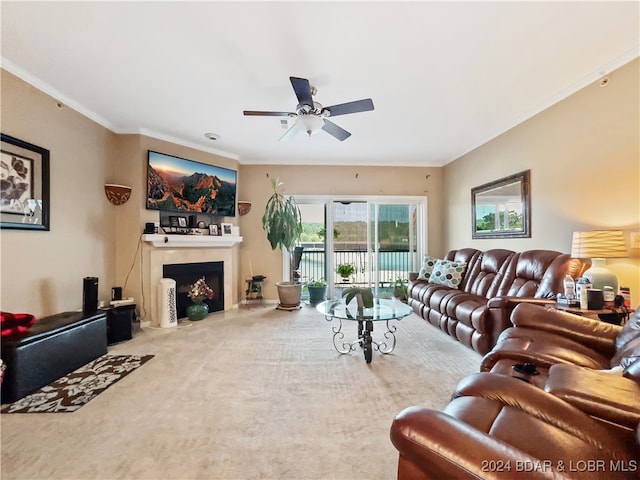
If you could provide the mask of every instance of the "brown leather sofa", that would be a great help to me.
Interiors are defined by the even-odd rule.
[[[538,306],[523,304],[514,309],[512,317],[515,326],[502,335],[501,340],[511,341],[507,349],[502,341],[483,360],[483,369],[492,369],[465,378],[458,385],[449,404],[441,411],[412,406],[395,416],[391,429],[391,440],[399,452],[398,480],[431,479],[504,479],[561,478],[599,480],[640,478],[640,342],[640,314],[636,313],[623,327],[608,324]],[[519,362],[532,362],[545,373],[529,377],[513,376],[510,368],[498,374],[494,368],[502,361],[509,362],[510,367]],[[516,338],[525,351],[516,355],[515,342]]]
[[[510,326],[509,318],[512,310],[520,299],[555,299],[557,293],[563,291],[563,280],[567,272],[577,279],[587,266],[561,252],[546,250],[530,250],[519,253],[502,249],[494,249],[483,252],[472,248],[449,251],[444,260],[466,263],[466,270],[457,289],[428,281],[415,273],[411,273],[408,291],[408,303],[415,313],[465,345],[485,355],[495,344],[501,332]]]

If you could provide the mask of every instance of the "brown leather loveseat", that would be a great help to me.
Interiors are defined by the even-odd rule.
[[[397,414],[391,426],[391,440],[399,452],[398,480],[435,479],[549,479],[628,480],[640,478],[640,314],[636,313],[623,327],[608,324],[534,305],[521,304],[513,310],[513,328],[505,332],[492,352],[485,357],[483,368],[492,370],[465,377],[458,385],[449,404],[441,411],[412,406]],[[494,369],[502,360],[512,367],[527,361],[546,372],[528,377],[514,374],[508,368],[499,373]],[[522,349],[519,353],[510,339],[518,339]]]
[[[530,250],[519,253],[502,249],[488,250],[484,252],[470,248],[449,251],[443,260],[461,266],[464,271],[460,280],[454,287],[442,283],[435,283],[433,270],[437,270],[437,265],[430,265],[425,276],[423,265],[422,277],[415,273],[411,275],[408,291],[408,303],[415,313],[465,345],[483,354],[487,353],[495,344],[501,332],[510,326],[509,318],[512,309],[520,299],[554,299],[561,290],[566,273],[578,278],[585,266],[578,260],[572,260],[568,254],[547,250]],[[425,266],[434,258],[425,257]]]

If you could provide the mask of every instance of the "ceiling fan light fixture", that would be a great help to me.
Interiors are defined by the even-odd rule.
[[[295,122],[280,139],[280,141],[288,140],[297,132],[301,130],[305,132],[310,136],[321,129],[341,142],[352,136],[349,132],[326,118],[330,117],[374,110],[373,101],[369,98],[334,105],[325,108],[320,103],[312,100],[316,93],[315,87],[311,86],[307,78],[290,77],[290,81],[298,102],[295,112],[244,110],[243,115],[248,116],[272,116],[295,118]],[[281,120],[281,128],[286,128],[287,120]]]
[[[298,115],[295,122],[296,126],[301,130],[305,132],[310,136],[315,133],[321,130],[324,124],[324,120],[320,117],[316,115],[310,114],[305,115]]]

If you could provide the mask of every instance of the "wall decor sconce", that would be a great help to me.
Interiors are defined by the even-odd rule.
[[[106,198],[113,204],[116,205],[121,205],[127,202],[130,197],[131,192],[132,188],[128,186],[116,184],[105,184],[104,186]]]
[[[246,215],[250,211],[252,204],[251,202],[245,201],[238,201],[238,211],[239,215]]]

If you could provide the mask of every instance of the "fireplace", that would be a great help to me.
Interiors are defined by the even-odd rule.
[[[210,312],[224,311],[224,262],[220,261],[207,262],[170,264],[163,265],[163,277],[172,279],[176,281],[176,303],[177,317],[182,318],[186,317],[186,307],[192,302],[188,297],[189,288],[199,279],[204,277],[207,284],[214,292],[214,297],[210,300],[206,298],[204,302],[208,304]]]
[[[161,279],[165,277],[163,266],[168,265],[173,265],[216,262],[221,262],[223,266],[223,272],[219,278],[221,285],[220,297],[221,301],[220,308],[225,311],[237,307],[238,295],[238,277],[239,273],[238,250],[236,245],[242,242],[242,237],[228,236],[196,235],[177,235],[143,234],[145,245],[143,251],[143,299],[148,299],[145,303],[145,319],[140,326],[159,326],[161,314]],[[201,277],[195,275],[191,284]],[[209,279],[206,273],[205,278]]]

